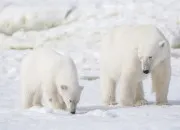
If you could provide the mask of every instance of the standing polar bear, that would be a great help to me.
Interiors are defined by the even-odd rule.
[[[163,104],[168,104],[167,99],[168,91],[170,80],[171,73],[170,56],[170,47],[168,42],[162,33],[155,27],[151,25],[141,25],[133,26],[123,25],[116,28],[111,32],[107,36],[103,41],[102,45],[101,56],[101,80],[102,98],[105,105],[111,105],[116,104],[116,84],[119,80],[120,88],[120,104],[123,106],[130,106],[147,104],[147,102],[144,98],[144,95],[142,81],[149,73],[151,73],[152,79],[152,86],[153,90],[156,94],[156,103],[160,105]]]
[[[79,86],[76,66],[75,65],[71,58],[68,57],[60,54],[57,52],[53,50],[44,48],[38,48],[40,49],[36,49],[28,55],[25,58],[22,63],[21,70],[21,74],[22,96],[22,104],[24,108],[28,108],[36,105],[41,106],[42,104],[41,100],[44,99],[43,100],[47,106],[56,109],[68,109],[74,115],[76,111],[76,107],[80,99],[82,88],[83,87]]]

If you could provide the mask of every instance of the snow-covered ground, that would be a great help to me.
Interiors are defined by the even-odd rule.
[[[168,39],[171,43],[179,36],[180,24],[180,4],[179,0],[111,0],[44,0],[2,0],[0,6],[0,32],[5,33],[0,35],[0,49],[5,48],[31,48],[35,46],[40,44],[44,44],[54,46],[59,46],[64,43],[67,44],[72,44],[72,42],[79,45],[80,43],[87,44],[98,44],[102,37],[108,30],[117,25],[124,24],[134,24],[138,23],[143,24],[154,24],[162,30]]]
[[[146,99],[149,101],[149,105],[138,107],[134,107],[122,108],[117,106],[111,107],[103,107],[100,100],[99,75],[99,48],[102,36],[111,28],[124,23],[128,24],[145,23],[149,23],[154,24],[162,30],[172,45],[173,38],[179,37],[180,14],[180,0],[90,0],[21,0],[2,0],[0,4],[0,92],[0,130],[70,130],[74,129],[79,130],[101,130],[99,129],[108,130],[114,129],[119,130],[180,130],[180,87],[179,83],[180,79],[180,50],[172,50],[172,73],[169,94],[168,98],[171,105],[165,106],[158,106],[154,105],[155,100],[154,95],[151,91],[151,83],[149,78],[144,81],[144,86]],[[76,115],[71,115],[67,112],[63,111],[56,111],[46,108],[32,108],[28,110],[20,110],[20,84],[19,73],[21,60],[30,50],[19,50],[43,45],[53,47],[71,55],[77,66],[79,74],[79,80],[81,85],[85,86],[78,108]],[[18,50],[10,50],[13,48]]]

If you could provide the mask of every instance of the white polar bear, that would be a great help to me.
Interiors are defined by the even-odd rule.
[[[116,84],[119,80],[120,88],[120,105],[124,106],[128,106],[141,105],[148,103],[144,98],[143,88],[142,81],[147,74],[151,73],[153,90],[156,92],[156,103],[160,105],[161,104],[168,104],[167,99],[168,91],[170,80],[171,73],[170,56],[170,47],[168,42],[164,36],[157,28],[152,25],[141,25],[133,26],[123,25],[116,28],[111,32],[106,37],[103,41],[102,45],[101,54],[101,81],[102,97],[104,104],[109,105],[116,104]]]
[[[81,92],[83,87],[79,86],[76,66],[71,58],[61,54],[51,49],[42,48],[38,48],[33,51],[28,55],[24,59],[22,63],[21,70],[21,75],[22,97],[22,104],[24,108],[28,108],[34,106],[41,106],[42,104],[42,98],[44,102],[45,100],[45,105],[54,109],[67,109],[73,114],[75,114],[76,108],[77,105],[80,99]]]

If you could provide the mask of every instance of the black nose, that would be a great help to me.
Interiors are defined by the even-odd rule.
[[[77,112],[73,111],[72,110],[71,114],[75,114]]]
[[[149,72],[149,70],[143,70],[143,73],[148,74]]]

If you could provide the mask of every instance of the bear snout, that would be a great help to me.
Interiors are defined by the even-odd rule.
[[[145,74],[148,74],[149,72],[149,70],[143,70],[144,75]]]
[[[75,114],[76,112],[76,104],[73,102],[70,104],[69,111],[71,114]]]
[[[69,113],[74,114],[76,113],[76,111],[72,111]]]

